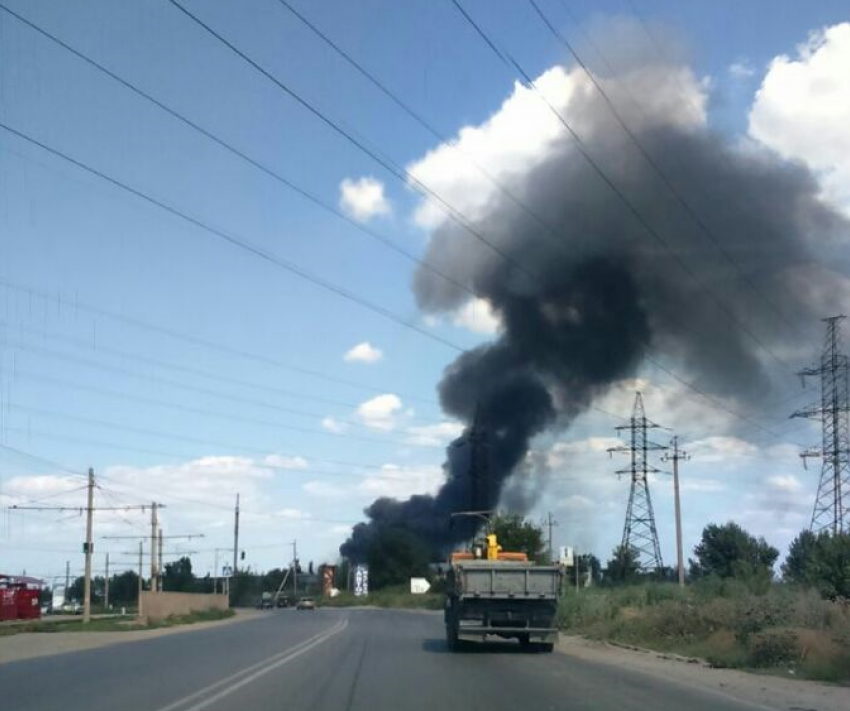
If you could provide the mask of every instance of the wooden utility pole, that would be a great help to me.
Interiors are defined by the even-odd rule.
[[[140,618],[142,615],[142,602],[143,580],[143,540],[139,540],[139,550],[138,552],[139,556],[138,563],[139,567],[138,580],[138,591],[137,612]]]
[[[83,623],[90,623],[91,615],[91,581],[93,544],[92,540],[94,503],[93,499],[94,493],[94,473],[93,468],[89,468],[88,473],[87,495],[86,518],[85,566],[84,574],[83,615]]]
[[[546,524],[548,528],[548,553],[550,562],[553,562],[555,559],[553,547],[553,527],[558,526],[558,522],[554,519],[552,512],[549,512],[547,516],[547,520]]]
[[[664,461],[672,461],[673,465],[674,494],[675,510],[676,539],[677,547],[677,564],[678,582],[682,588],[685,584],[685,577],[680,499],[679,471],[678,464],[680,460],[685,460],[689,459],[689,455],[685,452],[679,449],[678,442],[678,436],[673,436],[671,444],[673,453],[667,452],[662,459]]]
[[[92,562],[93,546],[93,515],[95,511],[117,511],[144,510],[146,506],[136,506],[94,507],[94,495],[95,481],[93,468],[89,468],[87,475],[87,501],[85,507],[79,506],[23,506],[13,505],[9,509],[18,510],[51,511],[75,511],[86,514],[86,522],[85,541],[83,545],[83,550],[85,557],[83,603],[83,623],[89,623],[91,616]],[[66,588],[65,593],[67,601],[70,582],[70,562],[66,561]]]
[[[104,607],[105,611],[109,611],[109,552],[106,553],[105,567],[104,590]]]
[[[234,535],[233,558],[233,566],[232,575],[235,575],[237,571],[238,560],[239,538],[240,496],[237,492],[234,519]]]
[[[158,504],[154,500],[151,504],[151,567],[150,572],[151,582],[150,589],[152,593],[158,591],[157,556],[158,519],[157,512]]]
[[[577,550],[574,549],[573,554],[574,560],[575,574],[575,578],[576,592],[579,593],[580,583],[580,573],[579,569],[580,563],[580,559]]]
[[[162,591],[164,587],[164,582],[163,577],[164,573],[163,560],[163,532],[161,526],[158,530],[158,538],[157,545],[159,578],[158,582],[159,586],[157,590]]]
[[[293,596],[296,597],[297,595],[297,570],[298,566],[297,549],[297,540],[292,540],[293,556]]]

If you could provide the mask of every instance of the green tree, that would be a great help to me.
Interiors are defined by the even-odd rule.
[[[370,543],[367,552],[367,561],[369,568],[369,582],[370,588],[378,589],[392,585],[407,584],[410,577],[421,577],[427,575],[430,558],[427,544],[411,532],[397,527],[387,527],[380,530]]]
[[[74,601],[82,603],[84,592],[84,576],[78,576],[69,586],[65,593],[65,601],[67,602]]]
[[[127,570],[110,578],[110,604],[125,605],[136,604],[138,595],[138,577],[137,573],[131,570]]]
[[[691,575],[695,577],[703,577],[713,575],[721,578],[764,579],[768,581],[774,576],[772,568],[779,554],[778,550],[767,543],[762,537],[756,538],[733,521],[723,525],[709,524],[704,528],[700,542],[694,549],[696,560],[690,560]]]
[[[604,581],[609,584],[623,584],[633,582],[639,578],[640,572],[640,565],[637,551],[629,546],[623,545],[619,545],[612,550],[612,558],[607,562],[604,574]]]
[[[163,575],[163,590],[173,592],[190,592],[194,590],[195,586],[195,577],[192,571],[192,564],[189,558],[184,556],[175,562],[165,564]]]
[[[817,589],[825,597],[832,599],[839,597],[850,598],[850,533],[841,533],[834,535],[827,531],[816,534],[807,530],[800,533],[791,544],[787,558],[782,567],[783,576],[786,580]]]
[[[544,534],[542,529],[518,515],[498,515],[491,522],[491,529],[497,536],[498,542],[504,551],[519,552],[525,552],[531,561],[543,562],[546,557],[546,547],[544,543]]]
[[[602,579],[602,571],[601,562],[594,554],[585,554],[577,556],[580,579],[584,580],[589,572],[592,584],[599,584]]]

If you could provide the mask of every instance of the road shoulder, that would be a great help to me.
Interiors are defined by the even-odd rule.
[[[805,709],[821,711],[846,711],[850,706],[850,687],[750,673],[731,669],[714,669],[702,661],[647,650],[629,649],[575,636],[562,635],[557,648],[560,653],[585,661],[607,665],[655,677],[690,688],[694,688],[768,709]]]
[[[235,616],[226,619],[151,629],[108,632],[48,632],[22,633],[0,638],[0,664],[53,655],[98,648],[110,645],[143,640],[174,634],[188,633],[246,621],[259,617],[261,613],[256,610],[238,609]]]

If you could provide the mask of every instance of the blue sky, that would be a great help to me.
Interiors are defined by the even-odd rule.
[[[455,429],[443,420],[434,387],[456,350],[317,287],[0,130],[0,444],[82,471],[91,465],[102,478],[104,505],[162,499],[166,531],[207,534],[194,561],[202,572],[213,564],[211,549],[230,545],[230,506],[237,490],[243,495],[243,544],[248,564],[265,569],[288,561],[287,542],[297,537],[304,561],[329,559],[375,493],[410,494],[438,482],[443,446]],[[242,237],[464,349],[491,337],[444,318],[438,323],[422,319],[409,286],[416,265],[302,198],[0,11],[0,121],[219,229]],[[7,1],[8,7],[336,208],[342,180],[372,178],[382,183],[386,212],[360,220],[404,249],[421,255],[430,233],[413,219],[420,200],[416,193],[319,121],[163,0],[145,3]],[[590,61],[611,20],[635,23],[635,12],[704,83],[709,127],[742,139],[748,132],[748,115],[773,57],[795,53],[809,33],[850,19],[844,2],[569,2],[573,20],[559,0],[546,0],[541,6]],[[335,2],[292,3],[447,137],[488,120],[514,91],[514,80],[446,0]],[[273,0],[187,2],[185,6],[366,143],[404,167],[418,161],[438,143]],[[708,445],[686,470],[705,485],[685,490],[689,549],[703,524],[738,514],[762,534],[775,532],[769,511],[796,515],[773,542],[784,545],[803,515],[788,502],[812,498],[812,475],[801,471],[794,445],[816,439],[817,430],[803,429],[767,447],[755,437]],[[594,412],[545,445],[569,452],[531,516],[555,510],[560,541],[606,556],[620,534],[627,486],[611,474],[616,466],[589,437],[611,437],[617,421]],[[48,576],[62,572],[66,558],[81,568],[82,522],[63,513],[4,513],[0,535],[0,570]],[[524,2],[468,1],[463,6],[535,77],[567,59]],[[54,466],[5,449],[0,452],[0,494],[5,505],[48,497],[46,504],[76,505],[83,500],[77,479]],[[701,439],[732,429],[698,403],[675,410],[674,385],[644,371],[649,416]],[[661,479],[656,494],[662,550],[671,561],[673,547],[669,481]],[[140,535],[143,516],[100,516],[98,531],[113,535]],[[627,416],[635,383],[624,383],[600,406]],[[343,357],[362,342],[382,351],[374,363]],[[767,477],[786,478],[769,505],[758,500]],[[97,550],[118,556],[123,544],[100,541]],[[612,60],[637,50],[603,44]],[[762,421],[779,422],[788,415],[780,408]],[[796,393],[790,380],[776,400]],[[739,504],[750,493],[754,502],[744,513]]]

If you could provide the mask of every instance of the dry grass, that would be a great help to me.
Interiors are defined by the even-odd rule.
[[[40,633],[73,632],[85,633],[98,632],[115,632],[132,631],[162,628],[230,618],[235,615],[234,609],[226,610],[211,610],[193,613],[181,616],[173,616],[160,621],[146,624],[139,622],[137,618],[117,617],[94,619],[87,624],[83,624],[82,618],[67,620],[51,620],[47,618],[26,623],[0,626],[0,636],[9,636],[24,633]]]
[[[562,628],[575,633],[703,658],[715,666],[760,669],[784,672],[811,679],[850,682],[850,607],[845,603],[823,600],[814,591],[803,591],[780,585],[771,586],[762,594],[756,594],[738,584],[711,581],[681,590],[676,585],[658,584],[571,592],[562,599],[559,616]]]

